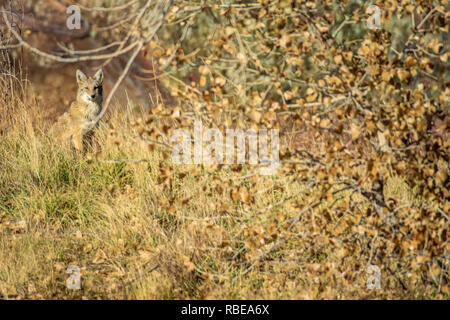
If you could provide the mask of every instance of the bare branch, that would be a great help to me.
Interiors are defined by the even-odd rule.
[[[123,10],[129,7],[134,4],[138,3],[140,1],[138,0],[134,0],[122,5],[114,7],[106,8],[108,7],[87,7],[80,4],[77,4],[77,6],[83,10],[88,11],[98,11],[105,12],[118,11]]]

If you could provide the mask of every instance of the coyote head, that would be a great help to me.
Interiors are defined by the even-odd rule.
[[[103,86],[102,88],[103,80],[103,72],[100,68],[92,78],[88,77],[81,71],[77,69],[76,76],[78,85],[78,89],[77,100],[79,101],[83,101],[88,103],[93,102],[101,105],[103,98]]]

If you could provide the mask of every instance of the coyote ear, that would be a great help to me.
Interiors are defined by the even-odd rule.
[[[95,73],[94,78],[97,83],[98,84],[102,84],[104,76],[103,71],[101,68],[100,70],[98,70],[96,74]]]
[[[78,84],[79,84],[86,81],[87,79],[87,77],[82,71],[78,70],[76,72],[76,76]]]

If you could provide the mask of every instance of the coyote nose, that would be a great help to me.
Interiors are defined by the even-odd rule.
[[[94,94],[90,96],[92,97],[90,98],[93,98],[93,100],[96,96],[96,94]]]

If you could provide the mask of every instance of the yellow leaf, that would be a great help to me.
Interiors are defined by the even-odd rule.
[[[98,249],[94,258],[92,262],[95,264],[100,264],[106,261],[107,257],[106,255],[102,249]]]
[[[352,140],[354,141],[355,140],[359,137],[360,133],[360,127],[355,124],[351,124],[350,131]]]

